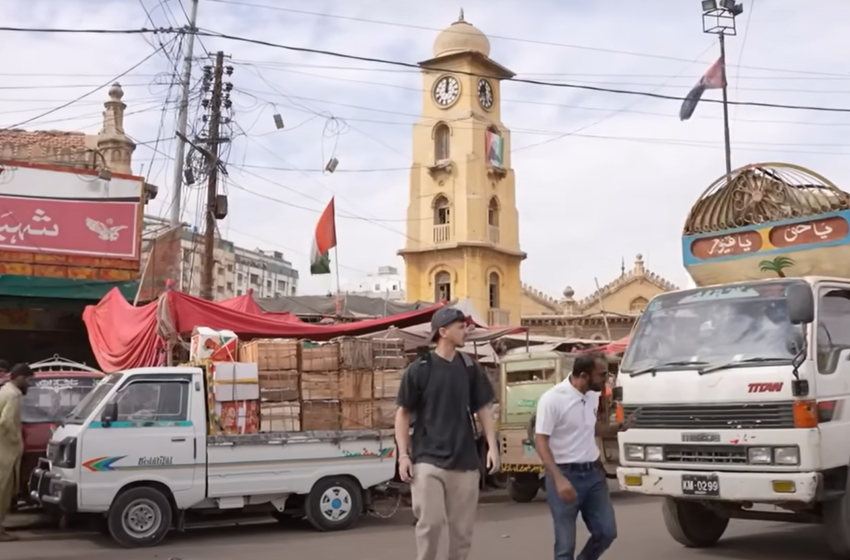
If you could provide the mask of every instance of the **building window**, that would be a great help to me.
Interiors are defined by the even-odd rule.
[[[286,282],[282,280],[278,280],[277,283],[277,289],[280,291],[285,293],[287,291]]]
[[[641,297],[637,297],[631,301],[630,306],[630,312],[635,313],[642,313],[645,309],[648,303],[648,299]]]
[[[216,290],[218,294],[224,294],[224,287],[220,285],[218,286],[217,286]]]
[[[226,290],[230,293],[233,291],[233,283],[231,282],[227,282],[226,286]]]
[[[444,196],[440,195],[435,198],[433,205],[434,214],[433,219],[434,226],[433,231],[433,242],[438,243],[447,242],[450,238],[450,213],[449,200]]]
[[[250,274],[250,283],[254,285],[259,285],[259,276],[256,274]]]
[[[223,267],[217,267],[217,273],[219,276],[223,276],[225,271]]]
[[[498,201],[496,197],[492,197],[488,205],[488,231],[489,241],[495,244],[499,243],[499,220],[500,210]]]
[[[227,272],[233,272],[233,265],[231,264],[227,264],[226,267]]]
[[[237,276],[237,281],[240,285],[241,284],[244,282],[244,276],[242,273],[238,273]]]
[[[237,290],[236,294],[237,296],[241,296],[243,295],[243,291],[240,289],[241,290]]]
[[[449,273],[445,271],[440,271],[435,276],[435,302],[445,301],[449,301],[452,299],[451,286],[451,277]]]
[[[296,295],[296,286],[292,286],[291,289],[291,295],[294,296]]]
[[[266,282],[266,286],[267,290],[271,291],[272,289],[272,282],[271,280],[267,280]]]
[[[500,280],[499,276],[495,271],[489,274],[488,283],[488,287],[489,307],[492,309],[500,309],[499,292],[499,288]]]
[[[374,289],[374,291],[379,292],[381,291],[381,287],[380,284],[375,284]]]
[[[436,126],[434,130],[434,150],[435,164],[450,159],[450,140],[451,132],[447,124],[441,123]]]

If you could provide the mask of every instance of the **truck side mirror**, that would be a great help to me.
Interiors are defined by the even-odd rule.
[[[118,415],[118,401],[111,401],[105,405],[101,416],[101,420],[103,427],[109,427],[113,422],[117,421]]]
[[[812,289],[810,285],[806,283],[804,284],[796,284],[789,286],[787,293],[787,300],[788,318],[791,323],[796,325],[801,324],[805,325],[814,322],[814,298]]]

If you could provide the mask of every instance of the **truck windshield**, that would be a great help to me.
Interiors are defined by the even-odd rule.
[[[99,379],[92,377],[70,376],[53,376],[35,379],[23,399],[22,406],[22,423],[54,423],[63,420],[85,397],[94,387]]]
[[[98,385],[81,400],[73,409],[63,421],[68,424],[82,424],[92,413],[99,406],[101,402],[121,380],[123,374],[117,373],[103,378]]]
[[[769,364],[784,360],[790,360],[803,345],[802,327],[791,325],[787,319],[787,287],[802,280],[778,280],[736,284],[731,286],[702,288],[661,295],[652,300],[640,320],[625,356],[621,371],[625,373],[668,368],[673,369],[702,368],[732,363]]]

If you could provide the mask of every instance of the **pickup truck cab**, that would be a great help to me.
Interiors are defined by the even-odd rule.
[[[205,369],[198,367],[162,367],[135,369],[108,375],[71,413],[55,431],[48,447],[48,457],[30,478],[31,497],[42,505],[58,508],[67,513],[85,513],[102,515],[109,534],[121,545],[128,548],[158,545],[171,528],[185,528],[185,512],[263,510],[277,517],[305,516],[316,529],[324,531],[347,529],[358,520],[370,495],[368,490],[394,478],[396,465],[394,439],[377,430],[318,432],[283,432],[237,435],[208,435],[215,416],[210,414]]]

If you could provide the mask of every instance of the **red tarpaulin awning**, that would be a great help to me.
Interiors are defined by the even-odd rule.
[[[255,304],[253,308],[246,302],[233,298],[225,302],[212,302],[171,290],[163,294],[158,300],[141,307],[135,307],[128,303],[117,289],[113,289],[96,305],[86,307],[83,317],[95,357],[103,371],[112,372],[135,367],[155,366],[164,362],[165,340],[174,338],[178,335],[191,333],[198,325],[218,330],[229,330],[244,338],[270,337],[289,338],[303,338],[322,342],[340,336],[356,336],[384,330],[392,326],[402,328],[428,322],[435,311],[445,304],[439,304],[395,316],[334,325],[318,325],[301,322],[288,314],[279,313],[265,314]]]
[[[624,353],[630,341],[630,335],[601,347],[589,348],[581,350],[580,353],[602,353],[612,355]]]

